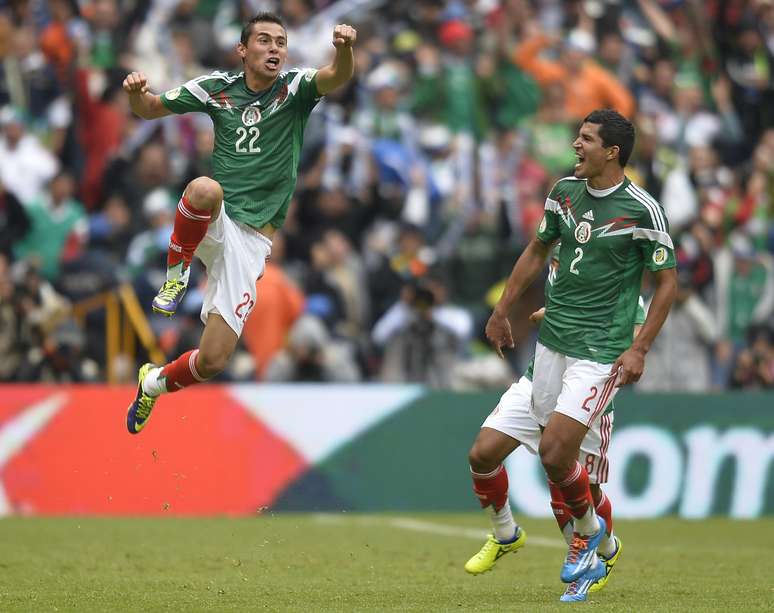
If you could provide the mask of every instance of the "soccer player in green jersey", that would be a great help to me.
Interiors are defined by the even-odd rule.
[[[483,423],[469,454],[469,459],[474,491],[479,498],[482,507],[488,510],[493,530],[481,550],[467,561],[464,569],[471,574],[479,574],[492,569],[501,556],[521,548],[526,541],[526,532],[514,521],[508,498],[508,474],[502,462],[520,445],[535,455],[538,451],[542,428],[531,413],[532,384],[534,360],[531,360],[523,376],[504,393],[495,408]],[[596,510],[606,523],[606,536],[601,541],[598,552],[605,574],[593,582],[578,581],[571,583],[568,589],[576,598],[603,588],[622,551],[621,541],[613,533],[612,508],[609,500],[600,487],[607,479],[609,467],[607,457],[614,417],[614,404],[612,399],[598,423],[588,431],[581,444],[579,460],[588,471],[591,490]],[[552,508],[559,528],[569,546],[573,538],[572,516],[556,487],[549,482]],[[559,264],[559,245],[552,254],[545,290],[546,302],[550,294]],[[634,322],[634,337],[646,318],[644,302],[640,296]],[[530,316],[530,320],[537,325],[544,319],[544,307]]]
[[[603,519],[596,515],[587,469],[577,459],[586,432],[595,427],[620,386],[637,381],[643,372],[645,357],[667,315],[677,290],[674,250],[663,209],[650,195],[627,178],[623,172],[634,145],[634,126],[613,110],[597,110],[585,117],[573,146],[578,160],[573,175],[557,182],[546,201],[544,215],[536,235],[516,262],[503,294],[486,325],[486,336],[501,356],[503,347],[514,347],[508,317],[515,302],[540,271],[554,243],[561,239],[560,263],[539,332],[534,365],[531,414],[544,429],[538,449],[544,469],[573,517],[574,535],[560,573],[561,580],[570,584],[598,568],[596,550],[606,531]],[[653,274],[655,291],[646,320],[636,340],[631,338],[642,274],[646,266]],[[573,601],[572,593],[561,598]]]
[[[162,117],[171,113],[206,112],[214,123],[214,178],[199,177],[187,184],[178,206],[168,252],[167,279],[153,302],[153,310],[168,316],[174,315],[187,288],[190,263],[195,252],[207,268],[208,280],[201,317],[205,325],[198,349],[191,350],[163,367],[147,363],[140,368],[137,394],[128,411],[127,424],[130,433],[137,433],[145,426],[158,396],[210,379],[224,369],[237,344],[245,322],[256,301],[256,282],[262,275],[271,250],[271,237],[284,221],[295,185],[304,130],[310,113],[321,97],[346,83],[353,76],[356,30],[347,24],[337,25],[333,31],[334,60],[324,68],[282,70],[287,57],[287,32],[280,18],[271,13],[259,13],[245,25],[236,49],[244,64],[241,72],[215,72],[191,80],[160,95],[150,93],[146,75],[134,71],[122,83],[134,112],[145,120]]]

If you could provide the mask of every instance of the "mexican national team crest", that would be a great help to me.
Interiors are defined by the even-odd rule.
[[[586,221],[582,221],[575,229],[575,237],[579,244],[583,244],[587,243],[591,237],[591,227],[590,223]]]
[[[242,121],[245,126],[251,126],[257,124],[261,119],[261,114],[259,108],[256,106],[249,106],[242,112]]]

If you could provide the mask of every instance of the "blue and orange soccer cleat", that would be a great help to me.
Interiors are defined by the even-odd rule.
[[[560,597],[560,601],[565,602],[579,602],[586,601],[588,594],[597,583],[606,576],[606,568],[604,563],[595,557],[591,566],[580,578],[575,580],[569,584],[564,594]]]
[[[174,315],[182,300],[185,295],[187,288],[187,283],[179,278],[176,278],[165,281],[165,282],[152,302],[152,310],[157,313],[170,317]]]
[[[583,576],[596,560],[596,550],[606,530],[606,525],[603,518],[598,517],[599,529],[594,535],[586,535],[574,534],[573,540],[570,546],[564,563],[561,570],[560,577],[563,582],[570,583]]]
[[[149,418],[158,397],[151,396],[145,393],[142,386],[144,380],[148,373],[155,365],[146,362],[140,369],[138,375],[138,387],[136,397],[129,407],[127,415],[127,425],[128,431],[132,434],[137,434],[144,428]]]

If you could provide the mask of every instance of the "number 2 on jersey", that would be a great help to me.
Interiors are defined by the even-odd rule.
[[[248,129],[243,127],[238,127],[236,130],[238,137],[234,147],[237,153],[261,153],[261,148],[257,146],[257,142],[260,132],[258,127],[253,126]],[[246,147],[244,142],[247,138],[249,133],[250,138],[246,145]]]
[[[574,274],[579,275],[580,273],[576,266],[580,261],[583,257],[584,254],[582,249],[578,246],[575,250],[576,257],[572,260],[570,264],[569,271]]]

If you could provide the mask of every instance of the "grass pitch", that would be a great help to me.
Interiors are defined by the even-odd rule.
[[[12,518],[0,520],[0,611],[292,611],[296,612],[433,611],[566,611],[568,607],[587,607],[597,612],[618,611],[635,612],[774,611],[774,580],[770,562],[774,545],[774,520],[735,522],[720,520],[688,522],[673,519],[637,522],[616,521],[616,531],[624,542],[624,553],[606,589],[585,604],[568,605],[557,602],[564,588],[558,579],[564,548],[553,520],[525,520],[529,537],[525,549],[503,558],[492,572],[473,578],[461,568],[482,543],[486,524],[484,514],[358,515],[343,513],[332,515],[267,515],[246,519],[72,519]]]

